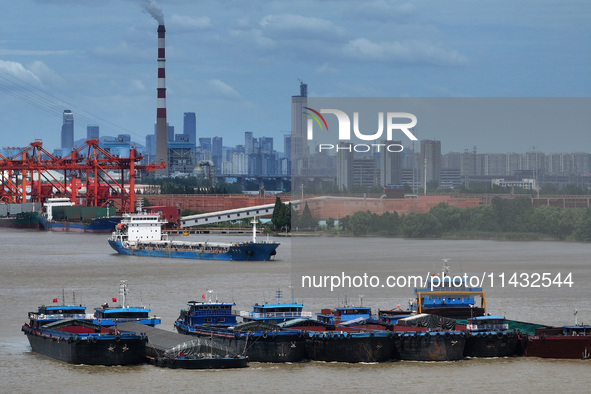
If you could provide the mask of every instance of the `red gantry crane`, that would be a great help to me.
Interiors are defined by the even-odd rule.
[[[67,197],[77,205],[100,207],[113,203],[118,212],[133,212],[135,205],[135,181],[136,171],[153,172],[157,169],[166,168],[164,163],[158,164],[140,165],[142,157],[135,148],[131,148],[129,157],[115,157],[99,146],[99,140],[90,139],[82,146],[64,157],[57,157],[42,148],[42,141],[37,140],[15,155],[9,158],[0,155],[0,200],[6,203],[43,202],[50,197]],[[63,172],[63,179],[57,174]]]

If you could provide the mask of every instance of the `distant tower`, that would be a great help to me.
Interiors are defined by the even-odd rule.
[[[353,170],[354,154],[352,148],[352,143],[340,142],[337,147],[337,153],[336,157],[337,163],[337,172],[336,176],[337,186],[341,191],[350,191],[353,184]]]
[[[431,140],[421,140],[421,150],[420,154],[421,176],[423,182],[437,181],[438,185],[440,183],[441,171],[441,141]]]
[[[196,146],[196,116],[194,112],[185,112],[184,115],[183,130],[183,134],[189,135],[189,142]]]
[[[99,126],[89,125],[87,127],[87,140],[95,139],[99,139]]]
[[[211,153],[212,151],[212,160],[214,164],[215,168],[217,174],[221,174],[222,159],[223,145],[223,141],[222,137],[216,136],[212,138]]]
[[[72,111],[68,109],[63,111],[63,123],[61,133],[61,148],[72,149],[74,144],[74,120]]]
[[[155,174],[167,176],[169,174],[168,165],[167,123],[166,106],[166,94],[165,71],[165,25],[159,25],[157,30],[158,34],[158,73],[157,102],[156,133],[156,163],[164,162],[166,164],[166,168],[157,170]]]

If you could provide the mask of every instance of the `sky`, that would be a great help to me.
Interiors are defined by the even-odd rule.
[[[283,135],[291,130],[291,96],[299,94],[300,79],[307,83],[309,97],[569,97],[582,98],[591,97],[591,2],[586,0],[464,1],[336,1],[251,1],[163,0],[147,2],[162,11],[166,28],[167,121],[181,134],[184,112],[196,112],[198,137],[222,136],[226,147],[244,143],[244,131],[253,131],[255,137],[275,137],[275,149],[283,151]],[[153,133],[156,113],[157,61],[157,22],[145,9],[143,0],[0,0],[3,11],[0,16],[0,147],[22,147],[40,138],[48,150],[59,148],[63,109],[72,109],[75,121],[75,139],[85,138],[87,125],[99,124],[101,135],[131,134],[132,139],[144,144],[146,134]],[[591,135],[588,124],[540,134],[534,127],[516,130],[499,126],[498,138],[491,138],[491,132],[474,132],[468,136],[422,128],[420,138],[441,139],[443,152],[477,148],[479,152],[526,152],[534,144],[541,152],[591,152]],[[580,106],[584,109],[589,101],[583,100]]]

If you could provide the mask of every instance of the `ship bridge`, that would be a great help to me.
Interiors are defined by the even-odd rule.
[[[180,227],[188,227],[202,225],[212,224],[227,221],[238,220],[246,218],[258,217],[272,215],[273,213],[275,204],[267,204],[257,206],[233,209],[189,216],[181,217],[180,222]],[[291,204],[296,211],[300,209],[300,203],[299,199],[294,201],[282,203],[286,205]]]

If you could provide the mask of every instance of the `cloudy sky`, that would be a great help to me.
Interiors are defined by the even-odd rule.
[[[183,112],[196,112],[198,137],[223,136],[225,145],[244,143],[244,131],[253,131],[256,136],[276,137],[276,148],[282,151],[282,135],[290,130],[290,97],[299,93],[299,78],[309,84],[309,96],[327,97],[591,97],[591,2],[585,0],[407,1],[271,1],[237,1],[159,0],[156,5],[162,9],[166,26],[167,121],[182,133]],[[24,146],[39,138],[49,150],[59,146],[63,108],[72,109],[75,117],[75,139],[84,138],[87,124],[99,124],[102,135],[132,134],[132,138],[143,144],[146,134],[153,132],[156,111],[157,21],[142,9],[143,0],[3,0],[0,27],[0,146]],[[478,145],[480,151],[527,151],[534,136],[539,151],[555,151],[557,134],[536,135],[534,130],[511,131],[512,149],[486,135],[438,138],[437,130],[425,130],[421,138],[441,139],[443,151],[458,151]],[[591,152],[591,135],[588,130],[577,127],[559,131],[561,141],[572,141],[559,149]]]

